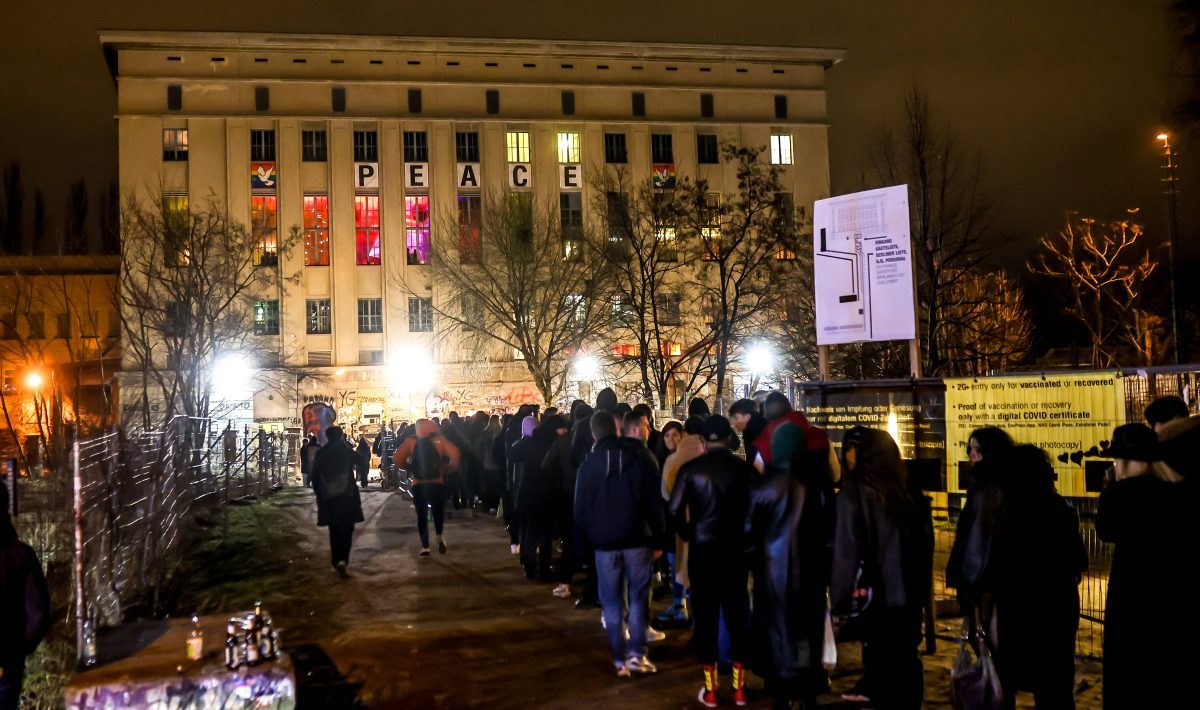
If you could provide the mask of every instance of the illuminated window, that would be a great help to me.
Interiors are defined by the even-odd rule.
[[[789,165],[793,164],[792,136],[788,134],[771,135],[771,163],[778,165]]]
[[[512,163],[527,163],[530,159],[529,133],[522,131],[511,131],[506,133],[507,158],[507,162]]]
[[[409,297],[409,332],[431,332],[433,315],[432,298]]]
[[[331,330],[331,301],[327,299],[307,299],[306,304],[306,334],[329,334]]]
[[[171,266],[186,266],[191,264],[191,257],[188,239],[190,231],[189,198],[187,194],[168,194],[163,196],[163,225],[165,241],[164,248],[166,265]]]
[[[680,357],[682,354],[682,347],[680,343],[676,342],[664,342],[661,346],[660,351],[663,356],[670,357]]]
[[[372,130],[357,130],[353,132],[353,157],[355,162],[378,162],[378,135],[376,131]]]
[[[356,265],[379,265],[381,261],[381,244],[379,198],[377,195],[355,195]]]
[[[409,163],[423,163],[428,162],[428,148],[427,133],[423,131],[405,131],[403,134],[403,148],[404,162]]]
[[[614,327],[625,326],[630,326],[635,322],[636,312],[632,305],[630,298],[626,295],[612,297],[610,307],[610,315],[611,323]]]
[[[613,347],[613,352],[617,357],[632,358],[637,357],[640,353],[640,349],[638,344],[615,344]]]
[[[251,197],[251,230],[255,247],[256,263],[265,266],[275,266],[278,262],[277,201],[276,195],[256,195]]]
[[[708,192],[705,196],[705,204],[701,214],[705,224],[701,227],[702,246],[703,248],[702,259],[708,261],[715,261],[722,255],[722,233],[720,221],[720,193]]]
[[[328,211],[328,195],[304,195],[303,200],[303,222],[304,234],[305,266],[328,266],[330,253]]]
[[[276,159],[275,140],[275,130],[250,130],[250,161],[273,161]]]
[[[714,294],[709,293],[702,296],[702,311],[706,318],[707,325],[714,326],[721,321],[721,310],[719,301]]]
[[[302,130],[302,161],[307,162],[323,162],[327,161],[327,134],[325,130]]]
[[[410,195],[405,197],[405,225],[407,260],[407,265],[423,265],[428,263],[430,251],[430,222],[429,199],[428,195]]]
[[[560,221],[562,237],[565,241],[577,241],[582,238],[583,222],[582,195],[578,192],[565,192],[560,194]]]
[[[460,263],[478,263],[481,258],[481,197],[477,194],[458,194],[459,235],[459,251]]]
[[[254,320],[253,331],[255,335],[279,335],[279,302],[275,300],[264,300],[256,302],[253,313]]]
[[[582,294],[576,294],[572,293],[565,296],[563,300],[563,306],[568,316],[569,322],[573,327],[583,327],[587,322],[588,311],[586,297]]]
[[[611,164],[623,164],[627,163],[627,156],[626,135],[623,133],[605,133],[604,137],[605,145],[605,162]]]
[[[479,141],[477,132],[468,132],[460,131],[456,133],[456,158],[457,162],[472,163],[479,162]]]
[[[665,225],[659,225],[655,230],[658,247],[658,254],[660,259],[665,262],[673,262],[678,260],[678,241],[676,231],[673,226]]]
[[[576,163],[580,162],[580,134],[576,132],[557,132],[558,160],[559,163]]]
[[[383,333],[382,298],[360,298],[357,302],[358,333]]]
[[[163,160],[167,162],[186,162],[188,159],[188,129],[184,129],[172,128],[163,130]]]

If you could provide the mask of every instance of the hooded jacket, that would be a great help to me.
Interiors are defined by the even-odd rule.
[[[661,543],[664,521],[659,495],[658,465],[653,456],[639,439],[607,437],[596,443],[592,451],[584,460],[578,472],[574,503],[574,519],[578,532],[577,541],[599,550],[615,550],[655,546]]]
[[[750,483],[757,473],[752,466],[726,448],[722,447],[707,452],[684,465],[680,468],[669,503],[669,510],[675,521],[679,536],[691,543],[693,552],[696,545],[718,545],[723,548],[741,551],[748,504]]]
[[[595,410],[600,411],[616,412],[618,403],[618,399],[613,389],[606,387],[599,392],[597,396]]]
[[[515,443],[512,448],[513,463],[520,469],[517,473],[518,487],[515,504],[517,510],[523,513],[542,513],[547,514],[553,511],[553,506],[562,490],[562,482],[556,467],[546,468],[545,463],[550,449],[558,438],[553,423],[548,422],[532,430],[529,436],[524,436]]]

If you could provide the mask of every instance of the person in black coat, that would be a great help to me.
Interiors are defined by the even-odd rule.
[[[808,456],[805,432],[790,422],[777,428],[772,437],[772,463],[752,486],[746,526],[746,539],[755,582],[752,630],[755,669],[765,680],[778,708],[788,708],[794,699],[812,704],[829,682],[821,663],[824,637],[827,587],[829,580],[833,523],[833,480],[823,450],[819,456]]]
[[[1002,455],[999,464],[1006,468],[1003,509],[985,576],[995,605],[996,630],[994,659],[1003,688],[1006,706],[1014,707],[1018,691],[1032,691],[1037,708],[1074,708],[1075,641],[1079,612],[1078,584],[1089,563],[1075,511],[1055,489],[1055,475],[1047,454],[1037,446],[1019,445]]]
[[[558,570],[559,585],[552,591],[554,595],[561,598],[570,596],[570,585],[582,562],[575,552],[573,508],[578,467],[590,450],[593,442],[590,427],[590,420],[595,411],[591,406],[577,399],[571,406],[572,429],[569,433],[557,439],[551,447],[543,464],[544,469],[557,471],[562,491],[560,498],[558,528],[562,538],[562,554]],[[595,592],[594,575],[590,575],[593,584],[585,587],[585,595],[590,591],[590,596],[580,599],[581,606],[588,607],[594,606],[596,596]]]
[[[19,706],[27,656],[34,652],[48,630],[52,620],[49,593],[39,560],[31,547],[19,539],[8,512],[10,500],[6,482],[0,482],[0,710],[16,710]]]
[[[1113,477],[1100,495],[1095,526],[1100,538],[1115,545],[1106,598],[1103,657],[1103,704],[1105,709],[1185,707],[1196,701],[1190,673],[1194,672],[1195,644],[1200,629],[1195,612],[1181,605],[1177,591],[1181,581],[1181,562],[1200,558],[1196,517],[1200,505],[1195,480],[1183,479],[1168,462],[1159,461],[1162,452],[1153,431],[1138,423],[1118,427],[1112,435],[1113,446],[1103,454],[1114,458]],[[1170,444],[1188,427],[1196,427],[1200,419],[1194,418],[1162,427],[1163,443]],[[1195,460],[1195,446],[1188,446],[1187,459]]]
[[[562,492],[562,481],[557,467],[546,467],[547,454],[558,438],[567,434],[566,419],[556,414],[544,418],[529,437],[518,440],[512,447],[512,455],[520,469],[517,479],[519,481],[515,504],[521,520],[522,530],[520,546],[521,560],[527,578],[549,583],[554,581],[551,574],[552,543],[557,510]]]
[[[371,446],[364,435],[360,437],[355,453],[355,465],[360,487],[365,489],[367,486],[370,463],[372,452]]]
[[[329,526],[332,565],[340,576],[346,577],[354,525],[364,521],[359,492],[354,480],[355,452],[344,441],[344,435],[341,427],[331,427],[325,432],[329,443],[318,452],[313,462],[312,483],[317,503],[317,526]]]
[[[863,676],[853,693],[843,698],[859,702],[869,701],[873,707],[889,710],[919,708],[923,700],[923,666],[918,652],[924,605],[928,602],[932,571],[933,533],[928,501],[912,489],[897,444],[887,432],[855,426],[843,437],[843,486],[835,502],[836,525],[829,597],[836,614],[855,617],[858,636],[862,639]]]

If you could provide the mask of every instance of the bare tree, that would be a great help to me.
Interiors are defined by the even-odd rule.
[[[680,182],[678,221],[700,241],[703,265],[697,280],[706,321],[712,324],[712,334],[706,346],[712,350],[717,410],[723,412],[730,365],[739,357],[741,349],[752,337],[762,334],[774,319],[781,296],[793,288],[798,271],[795,261],[800,249],[797,226],[798,218],[791,194],[782,190],[780,167],[761,159],[763,148],[723,144],[722,159],[734,165],[738,186],[723,200],[718,200],[706,181],[685,179]],[[801,211],[799,221],[806,218]]]
[[[1024,292],[1019,283],[1002,270],[987,271],[977,268],[964,278],[956,277],[951,280],[953,287],[947,290],[942,315],[945,336],[942,345],[947,371],[957,375],[979,375],[1013,370],[1027,359],[1031,347],[1033,326],[1031,315],[1024,302]]]
[[[140,400],[131,404],[146,429],[179,414],[207,420],[213,395],[213,365],[221,355],[236,354],[269,366],[281,360],[278,305],[283,282],[278,265],[299,239],[299,228],[292,228],[287,236],[263,243],[229,215],[213,196],[199,208],[188,204],[185,197],[157,193],[149,204],[128,199],[121,216],[122,259],[119,291],[126,355],[140,376]],[[161,411],[152,416],[151,396],[161,401]]]
[[[961,342],[966,335],[947,331],[956,325],[945,320],[945,313],[967,281],[976,277],[975,267],[988,257],[996,243],[990,230],[993,208],[981,189],[981,163],[978,156],[964,156],[951,129],[937,125],[928,97],[915,84],[905,98],[904,121],[899,131],[884,127],[872,152],[870,163],[878,186],[908,184],[912,225],[911,239],[917,270],[917,286],[923,373],[927,375],[953,374],[943,345],[949,341]]]
[[[1144,285],[1157,266],[1147,251],[1139,246],[1143,232],[1141,226],[1127,219],[1099,225],[1095,219],[1070,214],[1062,229],[1052,236],[1045,236],[1040,240],[1044,250],[1027,265],[1031,272],[1054,280],[1062,285],[1065,296],[1064,312],[1077,320],[1087,333],[1090,348],[1089,363],[1092,367],[1110,367],[1119,365],[1122,358],[1121,349],[1130,345],[1130,324],[1141,304]],[[1135,329],[1134,341],[1139,338]]]
[[[456,219],[445,220],[439,233],[458,236],[450,240],[433,239],[430,247],[427,277],[439,289],[435,297],[429,297],[424,275],[410,269],[399,280],[399,288],[416,298],[429,298],[438,337],[452,344],[469,359],[498,357],[489,344],[502,346],[500,357],[519,356],[545,402],[553,402],[565,389],[572,365],[571,355],[587,345],[592,345],[607,328],[612,277],[610,264],[587,250],[571,253],[569,240],[565,241],[558,217],[534,202],[529,192],[495,192],[482,195],[485,208],[478,224],[462,224]]]
[[[688,305],[695,303],[703,291],[695,278],[701,255],[699,235],[679,226],[679,213],[684,210],[674,189],[656,188],[650,180],[635,183],[625,169],[600,170],[592,184],[594,199],[593,211],[605,217],[595,222],[601,226],[578,235],[579,243],[599,260],[611,262],[613,277],[611,336],[618,342],[608,363],[619,373],[623,368],[634,372],[639,384],[635,397],[655,404],[660,410],[669,408],[668,392],[674,382],[682,382],[688,393],[707,383],[714,373],[710,347],[713,333],[712,324]]]

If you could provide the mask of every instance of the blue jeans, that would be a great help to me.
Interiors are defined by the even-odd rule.
[[[648,622],[652,553],[648,547],[608,551],[596,550],[595,557],[598,586],[598,591],[614,661],[623,663],[629,656],[645,656],[647,651],[646,633]],[[629,610],[628,643],[625,637],[625,614],[627,605]]]

